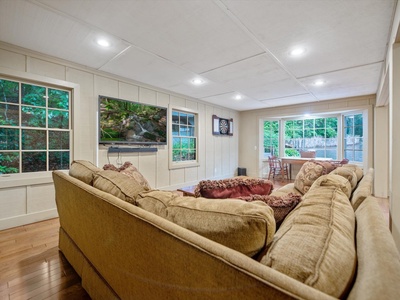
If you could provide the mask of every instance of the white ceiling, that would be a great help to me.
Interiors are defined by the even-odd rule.
[[[0,40],[12,44],[138,81],[239,111],[356,96],[376,93],[387,49],[387,44],[397,0],[129,0],[0,0]],[[95,43],[100,36],[110,39],[111,46],[105,50]],[[305,55],[298,57],[289,56],[289,51],[300,46],[306,49]],[[190,80],[198,76],[205,81],[202,86],[194,86]],[[313,83],[319,78],[326,83],[320,87]],[[243,95],[241,100],[233,100],[237,94]]]

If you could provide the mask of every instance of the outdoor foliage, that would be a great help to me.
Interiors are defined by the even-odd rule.
[[[0,79],[0,174],[7,174],[11,173],[44,171],[54,169],[68,169],[69,163],[69,142],[70,138],[69,131],[69,92],[55,89],[48,88],[41,86]],[[62,131],[48,130],[49,128],[59,129]],[[53,150],[65,150],[49,152],[48,151]]]

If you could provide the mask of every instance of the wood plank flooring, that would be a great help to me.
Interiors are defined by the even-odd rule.
[[[69,264],[58,248],[58,240],[59,220],[58,218],[0,231],[0,300],[21,299],[91,299],[82,287],[80,278]]]
[[[0,231],[0,300],[51,299],[91,299],[82,287],[80,278],[67,261],[63,255],[58,249],[58,240],[59,220],[57,218],[49,220]],[[388,219],[389,214],[388,203],[387,199],[380,199],[379,202],[383,212]],[[273,180],[274,187],[277,188],[290,182],[286,180]]]

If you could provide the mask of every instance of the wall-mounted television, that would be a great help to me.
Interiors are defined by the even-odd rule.
[[[149,145],[167,145],[167,108],[115,98],[99,95],[99,144],[126,144]]]

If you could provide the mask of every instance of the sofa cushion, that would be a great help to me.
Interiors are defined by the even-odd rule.
[[[356,173],[357,178],[357,182],[359,182],[362,178],[364,174],[363,171],[363,169],[358,166],[354,164],[346,164],[342,165],[343,168],[347,168],[350,169]]]
[[[161,217],[166,218],[167,214],[167,208],[170,202],[175,198],[179,196],[179,195],[173,192],[169,191],[152,190],[150,191],[142,192],[138,194],[135,201],[135,205],[145,210],[153,213]]]
[[[297,175],[294,183],[294,187],[303,194],[307,192],[315,180],[321,176],[329,173],[336,168],[334,165],[328,162],[316,161],[309,161],[304,163]]]
[[[334,174],[339,175],[347,179],[349,182],[351,186],[351,189],[354,190],[358,182],[358,178],[356,173],[352,168],[338,167],[329,174]]]
[[[120,167],[119,168],[112,164],[107,164],[103,166],[104,171],[105,170],[111,170],[119,172],[130,177],[134,179],[139,183],[146,188],[150,190],[152,188],[151,187],[147,180],[131,162],[126,162]]]
[[[253,195],[244,197],[240,197],[240,199],[250,202],[255,201],[260,201],[264,202],[273,209],[274,213],[275,223],[276,221],[276,227],[279,227],[281,223],[285,218],[297,205],[301,200],[301,195],[297,194],[290,193],[283,195],[278,196],[270,195]]]
[[[351,199],[351,203],[353,207],[355,211],[359,206],[366,198],[372,194],[373,182],[374,172],[373,168],[370,168],[366,174],[363,177],[359,183],[353,194]]]
[[[98,189],[111,194],[123,200],[134,204],[137,196],[140,193],[148,190],[135,180],[121,173],[110,170],[103,170],[96,174],[93,182],[93,186]]]
[[[249,196],[253,194],[266,195],[270,194],[273,188],[273,184],[270,180],[255,178],[241,176],[233,178],[218,180],[204,180],[199,182],[195,190],[195,197],[216,198],[220,199],[229,198],[237,198],[243,196]]]
[[[343,193],[341,189],[334,186],[313,186],[303,197],[302,201],[286,218],[275,235],[272,243],[267,252],[261,259],[261,263],[332,296],[339,298],[344,297],[352,283],[356,268],[355,229],[355,215],[347,196]]]
[[[167,219],[181,226],[228,247],[238,251],[248,256],[253,256],[271,242],[276,231],[273,209],[264,203],[259,201],[253,202],[248,202],[237,199],[212,199],[188,197],[177,197],[168,203],[167,212]]]
[[[351,185],[348,179],[340,175],[336,174],[332,174],[333,172],[329,173],[331,174],[324,175],[318,178],[313,184],[309,190],[314,189],[320,186],[333,186],[338,188],[349,198],[350,198],[352,191]]]
[[[270,195],[277,196],[283,196],[290,193],[302,196],[303,194],[298,190],[294,187],[294,183],[292,182],[293,183],[289,183],[277,189],[274,189],[271,193]]]
[[[86,184],[93,185],[93,180],[97,172],[102,171],[102,169],[96,166],[90,162],[85,160],[74,160],[71,165],[69,171],[69,175],[86,183]]]

